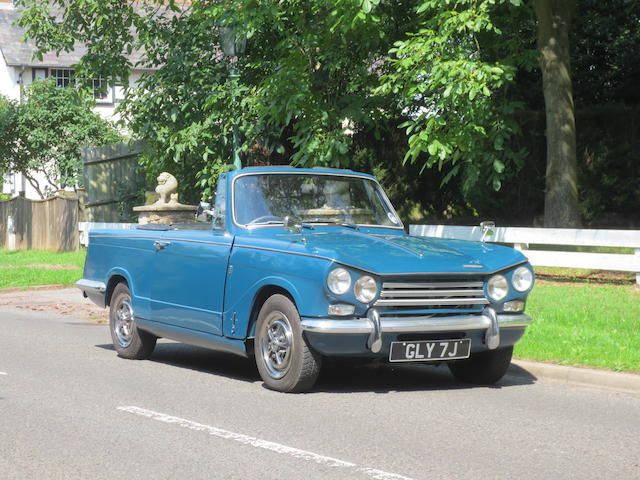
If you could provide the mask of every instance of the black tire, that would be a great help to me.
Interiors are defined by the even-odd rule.
[[[258,315],[254,346],[256,364],[259,372],[266,386],[273,390],[290,393],[307,391],[315,384],[321,368],[321,356],[312,350],[305,340],[301,330],[299,313],[291,300],[284,295],[276,294],[266,300]]]
[[[135,317],[131,303],[131,297],[129,287],[124,283],[119,283],[115,288],[112,295],[110,305],[110,330],[113,344],[118,355],[123,358],[132,359],[146,359],[151,355],[155,347],[157,339],[155,336],[147,332],[140,330],[136,327]]]
[[[448,367],[456,379],[463,382],[484,385],[492,385],[499,381],[505,374],[510,366],[513,350],[512,346],[491,351],[483,352],[472,355],[469,359],[455,361],[448,363]]]

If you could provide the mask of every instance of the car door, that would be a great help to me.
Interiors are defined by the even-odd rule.
[[[156,253],[154,265],[154,275],[151,288],[151,306],[152,320],[192,330],[221,335],[223,303],[226,273],[233,237],[221,231],[167,230],[156,243]]]

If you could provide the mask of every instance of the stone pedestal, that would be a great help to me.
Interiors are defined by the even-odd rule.
[[[133,210],[139,214],[138,223],[142,225],[147,224],[162,224],[185,223],[193,222],[195,217],[196,206],[177,204],[167,204],[159,205],[155,204],[153,205],[133,207]]]
[[[162,224],[189,223],[194,221],[197,208],[196,206],[180,204],[178,201],[177,184],[175,177],[167,172],[163,172],[157,178],[158,184],[154,191],[159,195],[158,200],[151,205],[133,207],[133,211],[138,213],[138,223],[142,225],[149,224]]]

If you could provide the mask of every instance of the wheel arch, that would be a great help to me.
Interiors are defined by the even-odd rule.
[[[131,291],[131,285],[129,280],[126,275],[122,272],[112,272],[109,278],[107,285],[105,297],[105,306],[109,306],[111,301],[112,295],[115,288],[119,283],[125,283]]]
[[[250,346],[253,352],[253,338],[255,334],[255,328],[260,310],[268,298],[276,294],[280,294],[288,298],[298,310],[298,306],[292,293],[287,289],[280,285],[274,284],[268,284],[259,288],[254,296],[247,326],[247,337],[248,347]]]

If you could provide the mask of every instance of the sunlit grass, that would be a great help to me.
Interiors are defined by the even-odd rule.
[[[85,251],[57,253],[53,252],[33,250],[25,251],[16,251],[0,250],[0,288],[17,287],[25,287],[37,285],[72,285],[82,277],[85,255]]]
[[[535,319],[535,323],[527,329],[525,336],[516,346],[515,353],[518,357],[570,365],[580,365],[606,368],[615,370],[640,372],[640,292],[630,283],[622,285],[581,283],[567,283],[539,280],[529,298],[526,312]]]

